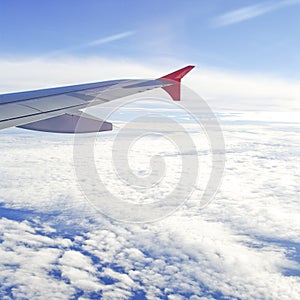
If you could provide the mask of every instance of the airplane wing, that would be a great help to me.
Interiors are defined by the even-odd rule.
[[[129,79],[108,81],[45,89],[39,90],[5,94],[0,95],[0,129],[2,129],[16,126],[27,129],[60,133],[75,133],[95,132],[108,130],[112,130],[112,124],[81,112],[80,110],[92,105],[98,105],[127,96],[158,88],[162,88],[176,101],[180,101],[180,85],[181,79],[195,66],[188,66],[179,70],[154,80],[133,80]],[[75,128],[80,117],[81,121],[80,131]]]

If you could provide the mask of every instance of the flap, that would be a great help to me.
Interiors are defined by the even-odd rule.
[[[39,121],[26,124],[18,127],[21,128],[31,130],[48,132],[59,133],[86,133],[106,131],[112,130],[112,123],[106,122],[84,113],[81,114],[77,114],[65,114],[58,116]]]

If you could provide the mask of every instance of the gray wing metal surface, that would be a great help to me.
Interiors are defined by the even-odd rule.
[[[107,81],[46,89],[6,94],[0,95],[0,129],[17,126],[26,129],[60,133],[75,133],[77,123],[79,118],[84,118],[84,124],[80,132],[90,132],[112,130],[112,124],[88,115],[82,115],[80,110],[92,105],[99,105],[127,96],[157,88],[162,88],[166,90],[174,100],[179,100],[180,94],[179,86],[181,78],[193,67],[189,66],[158,79],[152,80],[132,80],[128,79]]]

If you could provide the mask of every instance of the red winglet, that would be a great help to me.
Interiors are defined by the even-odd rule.
[[[159,80],[166,81],[174,84],[168,86],[162,87],[172,98],[175,101],[180,101],[180,87],[181,79],[189,72],[195,67],[193,66],[188,66],[181,69],[164,76],[160,78],[157,79]]]
[[[195,67],[196,66],[188,66],[171,73],[160,78],[158,79],[166,79],[175,81],[180,82],[183,77]]]

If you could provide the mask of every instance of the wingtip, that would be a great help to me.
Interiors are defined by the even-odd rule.
[[[169,84],[167,86],[163,86],[162,89],[164,89],[171,97],[174,101],[180,101],[181,93],[180,94],[181,86],[181,79],[195,67],[196,66],[190,65],[189,65],[185,67],[157,79],[167,83]]]
[[[185,67],[175,71],[160,78],[158,79],[165,79],[180,82],[183,77],[192,70],[195,66],[191,65],[189,65]]]

